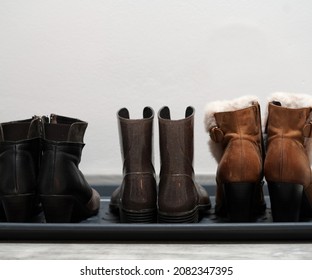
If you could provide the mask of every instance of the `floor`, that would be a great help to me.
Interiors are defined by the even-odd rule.
[[[19,259],[23,260],[28,259],[33,260],[56,259],[71,259],[75,260],[79,259],[92,260],[102,259],[111,260],[123,259],[127,260],[136,259],[192,259],[233,260],[231,259],[242,260],[248,259],[255,260],[271,260],[275,259],[282,260],[312,260],[312,243],[306,242],[284,243],[187,243],[158,242],[148,243],[130,243],[128,242],[110,243],[40,243],[35,242],[29,243],[25,242],[0,243],[0,259],[15,260]]]

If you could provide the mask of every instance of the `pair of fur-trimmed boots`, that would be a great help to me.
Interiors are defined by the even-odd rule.
[[[261,120],[260,106],[257,97],[247,96],[229,101],[220,101],[207,104],[205,115],[205,126],[210,135],[209,147],[218,164],[216,175],[217,188],[216,195],[216,214],[229,217],[231,221],[250,221],[263,213],[266,207],[262,188],[264,177],[268,185],[273,221],[277,222],[288,221],[298,221],[305,216],[311,216],[312,196],[312,174],[311,170],[312,156],[312,97],[308,95],[296,94],[276,93],[271,96],[268,102],[268,107],[264,122],[264,130]]]

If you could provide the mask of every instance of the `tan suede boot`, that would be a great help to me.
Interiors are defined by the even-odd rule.
[[[266,129],[267,137],[267,153],[264,166],[264,173],[269,189],[273,220],[277,222],[288,221],[298,221],[300,217],[300,212],[303,206],[303,199],[308,201],[312,206],[312,182],[311,163],[308,156],[311,149],[312,125],[312,97],[307,95],[279,93],[275,93],[270,99],[268,106],[268,112]]]
[[[206,129],[210,134],[211,141],[209,143],[211,152],[217,161],[218,165],[216,176],[217,188],[215,213],[220,216],[227,216],[231,222],[247,222],[253,220],[259,215],[263,213],[266,207],[264,200],[262,188],[263,172],[263,147],[261,123],[260,108],[256,97],[250,96],[247,96],[229,101],[220,101],[209,103],[206,108],[205,121]]]

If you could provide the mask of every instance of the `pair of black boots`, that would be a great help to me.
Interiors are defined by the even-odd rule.
[[[79,221],[97,213],[100,205],[100,195],[90,187],[78,167],[84,145],[83,138],[87,127],[87,123],[78,119],[70,118],[51,114],[50,118],[35,116],[29,119],[0,124],[0,215],[5,222],[29,222],[43,210],[46,222],[74,222]]]

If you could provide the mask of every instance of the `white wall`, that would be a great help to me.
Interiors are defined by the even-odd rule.
[[[196,108],[195,123],[195,154],[194,165],[196,174],[214,174],[216,165],[209,153],[207,145],[208,136],[203,127],[204,106],[209,101],[232,98],[247,94],[257,95],[265,105],[265,97],[273,91],[312,92],[312,1],[266,0],[211,1],[207,0],[158,0],[154,1],[136,0],[0,0],[0,122],[22,119],[33,115],[55,113],[80,118],[90,123],[85,138],[86,145],[82,159],[81,168],[85,174],[121,174],[121,162],[117,126],[116,113],[119,108],[126,106],[133,117],[141,117],[143,106],[150,105],[157,112],[161,106],[167,105],[172,109],[172,118],[182,118],[187,105],[192,105]],[[158,125],[155,117],[155,165],[159,173]]]

